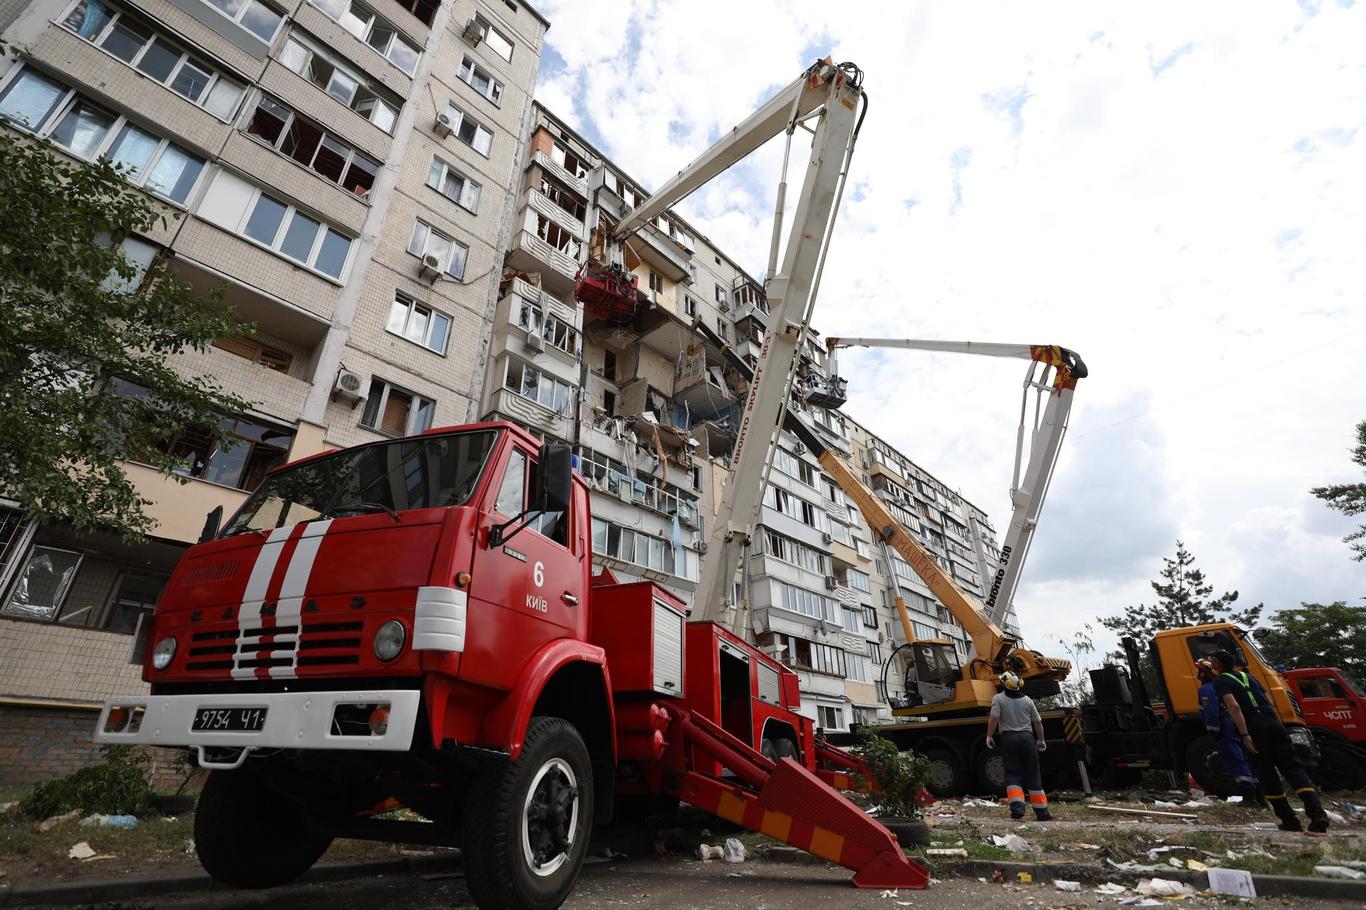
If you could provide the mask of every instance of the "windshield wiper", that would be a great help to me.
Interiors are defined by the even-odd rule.
[[[368,501],[364,501],[336,505],[329,509],[328,514],[333,516],[349,512],[361,514],[381,511],[387,514],[396,522],[401,520],[400,514],[392,508],[381,503]]]

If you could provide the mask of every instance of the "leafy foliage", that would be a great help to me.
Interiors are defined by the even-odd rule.
[[[1313,488],[1310,492],[1316,497],[1324,501],[1329,507],[1348,516],[1366,513],[1366,482],[1335,484]],[[1343,538],[1355,554],[1353,559],[1357,561],[1366,560],[1366,523],[1364,523]],[[1357,443],[1352,450],[1351,461],[1366,470],[1366,419],[1356,425]]]
[[[1094,703],[1094,696],[1087,672],[1091,658],[1096,649],[1093,639],[1094,631],[1092,623],[1082,623],[1080,628],[1074,631],[1070,641],[1060,636],[1055,639],[1072,664],[1072,670],[1067,680],[1060,682],[1060,694],[1035,699],[1040,708],[1059,706],[1085,706]]]
[[[855,775],[857,784],[872,791],[883,815],[919,819],[923,813],[919,795],[929,781],[930,765],[926,756],[917,753],[899,751],[894,743],[865,727],[858,730],[858,742],[851,750],[861,758],[868,771],[869,777],[859,774]]]
[[[123,470],[123,459],[136,460],[168,474],[178,463],[157,444],[191,427],[223,442],[219,415],[244,410],[249,403],[225,393],[212,379],[183,377],[166,363],[167,356],[186,349],[203,352],[214,338],[240,334],[246,327],[200,300],[157,259],[144,274],[120,251],[120,241],[131,234],[150,234],[169,225],[161,204],[125,182],[122,171],[105,159],[95,164],[73,162],[40,143],[0,128],[0,188],[8,208],[0,224],[0,416],[0,438],[5,439],[5,456],[0,461],[0,491],[19,500],[33,519],[63,523],[79,531],[104,530],[130,536],[150,530],[152,523],[143,510],[147,504]]]
[[[1203,572],[1194,566],[1195,558],[1178,539],[1174,558],[1164,558],[1160,578],[1150,583],[1157,596],[1157,603],[1132,605],[1125,608],[1123,614],[1101,618],[1102,624],[1122,636],[1132,636],[1139,641],[1142,650],[1144,640],[1161,630],[1226,621],[1245,628],[1254,628],[1261,617],[1262,603],[1239,611],[1234,606],[1239,596],[1236,590],[1213,596],[1214,587],[1206,581]]]
[[[1277,612],[1271,619],[1273,625],[1257,632],[1255,636],[1262,654],[1273,664],[1285,664],[1291,668],[1318,666],[1336,667],[1359,681],[1366,678],[1366,607],[1349,605],[1341,601],[1330,604],[1302,603],[1300,607]]]
[[[81,769],[62,779],[40,783],[20,806],[22,812],[32,818],[42,819],[80,808],[87,814],[143,814],[150,809],[152,793],[144,777],[145,756],[125,746],[112,746],[106,748],[105,763]]]

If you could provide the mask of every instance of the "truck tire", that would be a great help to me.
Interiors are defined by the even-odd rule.
[[[930,764],[930,773],[926,789],[935,796],[940,798],[958,796],[965,792],[967,781],[967,772],[956,753],[948,749],[931,749],[924,753]]]
[[[256,774],[241,769],[232,771],[211,771],[199,798],[194,820],[194,844],[201,864],[211,877],[233,887],[247,889],[270,888],[290,882],[312,867],[332,843],[332,836],[310,827],[304,808],[272,790]]]
[[[490,766],[477,775],[470,788],[463,819],[462,866],[470,895],[481,910],[551,910],[560,906],[574,886],[586,854],[593,815],[593,770],[588,750],[578,730],[565,719],[538,716],[529,723],[522,751],[517,760]]]
[[[975,775],[977,784],[982,793],[998,796],[1004,795],[1006,790],[1004,762],[998,750],[981,748],[978,753],[975,763]]]
[[[1237,794],[1239,790],[1232,776],[1225,772],[1215,739],[1207,734],[1199,734],[1187,744],[1184,754],[1185,768],[1193,775],[1200,787],[1208,793],[1224,797]]]
[[[1311,777],[1324,791],[1358,790],[1366,786],[1366,769],[1356,755],[1341,743],[1319,740],[1320,758],[1318,767],[1311,770]]]

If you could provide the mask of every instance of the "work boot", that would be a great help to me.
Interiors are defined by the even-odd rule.
[[[1051,821],[1055,820],[1047,808],[1042,808],[1038,809],[1035,809],[1035,815],[1036,821],[1043,822]]]
[[[1278,826],[1279,830],[1287,832],[1301,833],[1305,830],[1298,818],[1292,816],[1291,818],[1283,819]]]
[[[1318,816],[1312,818],[1308,827],[1308,832],[1319,834],[1327,833],[1329,829],[1330,823],[1326,814]]]
[[[1327,833],[1329,826],[1329,821],[1317,791],[1310,788],[1303,788],[1297,791],[1304,805],[1306,815],[1310,818],[1309,831],[1315,833]]]
[[[1012,802],[1010,806],[1010,814],[1012,819],[1018,821],[1023,819],[1025,814],[1025,807],[1023,803],[1016,803]]]
[[[1283,796],[1267,798],[1280,821],[1279,830],[1293,832],[1302,832],[1303,828],[1293,809],[1289,805],[1288,800]]]

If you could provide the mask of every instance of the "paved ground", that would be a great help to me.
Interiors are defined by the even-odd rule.
[[[1061,893],[1050,885],[1004,886],[970,880],[948,880],[920,893],[903,891],[895,896],[850,888],[848,871],[823,865],[747,862],[739,866],[674,858],[643,857],[587,866],[566,908],[630,907],[691,908],[698,910],[807,910],[820,907],[895,910],[899,907],[972,908],[976,910],[1052,910],[1118,906],[1115,898],[1102,898],[1086,889],[1080,894]],[[254,893],[226,892],[163,896],[141,901],[101,905],[98,910],[147,910],[257,908],[288,910],[373,910],[376,906],[419,909],[471,906],[458,871],[430,876],[400,876],[318,885],[305,885]],[[1262,899],[1256,906],[1335,910],[1347,910],[1347,904],[1326,901]],[[1179,907],[1216,908],[1222,904],[1204,900],[1185,900]]]

